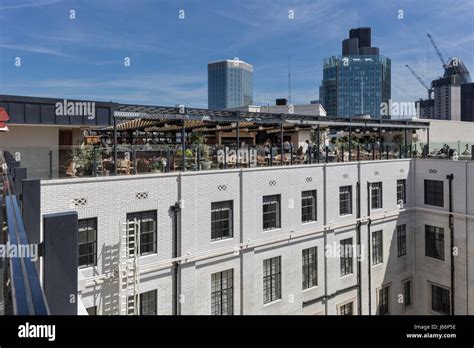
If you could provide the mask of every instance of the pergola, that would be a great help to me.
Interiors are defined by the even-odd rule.
[[[320,141],[320,128],[325,128],[348,131],[351,140],[352,131],[358,129],[371,129],[378,132],[380,137],[382,128],[398,131],[404,131],[405,149],[407,145],[407,134],[408,130],[426,129],[428,133],[428,147],[429,145],[429,122],[413,119],[375,119],[360,117],[347,118],[343,117],[321,116],[286,113],[255,112],[236,110],[216,110],[196,108],[189,108],[182,105],[172,107],[128,104],[119,104],[113,115],[113,126],[105,128],[105,130],[113,130],[114,136],[113,148],[114,154],[114,163],[117,163],[117,130],[142,130],[154,132],[181,131],[182,160],[184,164],[186,144],[185,135],[186,130],[212,130],[235,129],[237,144],[240,144],[240,129],[245,128],[261,127],[267,125],[279,130],[282,141],[284,129],[291,127],[302,127],[317,130],[318,145]],[[351,153],[351,144],[349,140],[349,153]],[[283,153],[283,140],[281,145]]]

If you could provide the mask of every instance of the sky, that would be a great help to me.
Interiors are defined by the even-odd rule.
[[[166,105],[184,104],[193,107],[207,107],[207,64],[214,61],[237,58],[254,65],[254,104],[273,104],[275,99],[288,97],[288,61],[291,56],[291,100],[293,104],[306,104],[319,97],[323,58],[341,54],[341,41],[348,37],[351,28],[368,26],[372,28],[372,46],[380,47],[380,53],[392,59],[392,100],[403,102],[426,98],[427,92],[405,67],[408,63],[427,83],[443,74],[442,64],[425,34],[432,34],[445,59],[459,56],[474,75],[474,0],[429,0],[407,1],[377,0],[293,0],[289,1],[267,0],[73,0],[0,0],[0,94],[83,99],[141,104]],[[130,60],[130,67],[123,64],[127,56]],[[21,60],[21,67],[16,65],[18,56]],[[294,18],[289,18],[289,11],[293,11]]]

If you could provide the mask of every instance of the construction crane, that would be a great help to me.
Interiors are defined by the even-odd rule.
[[[420,76],[407,64],[405,65],[414,77],[419,81],[422,86],[426,88],[428,92],[428,98],[429,100],[433,99],[431,97],[433,90],[433,88],[428,87],[428,86]]]
[[[428,33],[427,32],[427,36],[430,40],[438,56],[442,62],[444,68],[446,68],[447,62],[443,57],[440,51],[434,41],[433,37]]]
[[[451,57],[446,60],[444,58],[437,46],[432,36],[427,32],[427,36],[430,40],[438,56],[442,62],[444,70],[444,77],[449,77],[455,75],[459,75],[461,82],[461,84],[466,83],[470,83],[471,79],[469,71],[462,61],[461,59],[455,57]]]

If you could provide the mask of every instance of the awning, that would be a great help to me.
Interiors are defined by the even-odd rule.
[[[9,116],[5,109],[1,107],[0,108],[0,132],[4,132],[9,131],[8,127],[6,123],[8,120],[9,122]]]

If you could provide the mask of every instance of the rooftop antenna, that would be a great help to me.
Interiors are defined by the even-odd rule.
[[[288,59],[288,94],[289,92],[288,99],[288,104],[291,104],[291,56],[289,56]]]

